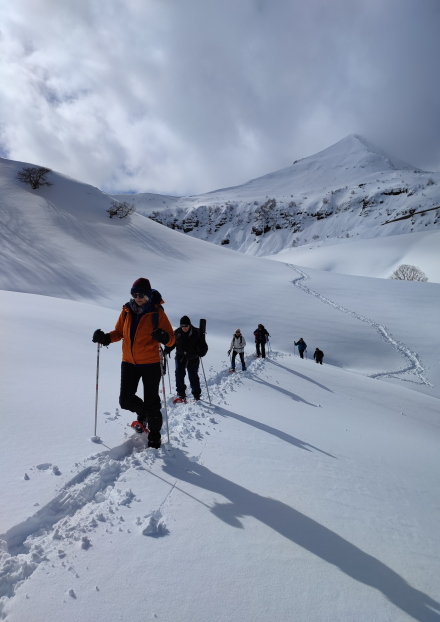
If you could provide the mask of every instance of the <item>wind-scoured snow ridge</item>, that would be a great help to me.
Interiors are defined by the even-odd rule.
[[[401,374],[412,373],[419,378],[421,384],[431,387],[432,385],[424,375],[425,369],[416,353],[394,338],[388,329],[375,321],[335,303],[319,293],[312,290],[303,284],[302,281],[308,280],[310,277],[297,267],[292,264],[285,264],[300,274],[300,276],[292,281],[293,285],[301,289],[308,294],[314,296],[324,303],[329,305],[335,309],[347,314],[356,319],[366,323],[376,330],[383,340],[395,348],[400,355],[408,362],[408,366],[402,369],[374,374],[369,374],[368,377],[375,378],[385,377],[394,378],[408,382],[415,382],[404,378],[400,378]]]

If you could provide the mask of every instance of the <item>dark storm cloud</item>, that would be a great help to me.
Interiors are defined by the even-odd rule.
[[[436,0],[344,0],[303,2],[288,0],[86,0],[63,4],[52,0],[17,0],[0,8],[0,76],[3,87],[0,97],[0,148],[12,158],[44,164],[108,190],[194,193],[240,183],[279,168],[326,147],[354,131],[399,157],[419,167],[438,170],[440,163],[439,85],[437,64],[440,57],[440,3]]]

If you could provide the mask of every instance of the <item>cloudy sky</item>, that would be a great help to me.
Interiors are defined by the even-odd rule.
[[[427,170],[440,170],[440,0],[176,0],[17,0],[0,3],[0,156],[44,165],[108,191],[194,194],[240,183],[289,165],[292,161],[324,149],[350,133],[358,133],[397,157]]]

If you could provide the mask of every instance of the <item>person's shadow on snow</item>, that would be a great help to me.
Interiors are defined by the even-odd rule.
[[[329,392],[333,393],[335,392],[324,385],[292,369],[287,367],[272,359],[267,359],[268,362],[277,367],[281,368],[286,371],[307,381],[312,383]]]
[[[244,416],[226,409],[218,405],[215,405],[213,410],[220,416],[227,418],[232,418],[278,438],[283,441],[301,449],[308,451],[314,450],[336,459],[336,457],[312,445],[293,436],[266,424],[246,417]]]
[[[386,565],[349,542],[336,533],[291,507],[275,499],[261,496],[214,473],[205,467],[195,462],[191,462],[183,451],[174,448],[176,458],[166,461],[162,471],[173,478],[220,495],[230,501],[226,503],[214,503],[209,509],[218,518],[234,528],[245,529],[240,519],[248,516],[255,518],[287,539],[312,553],[323,560],[337,567],[351,578],[379,591],[397,607],[420,622],[440,622],[440,604],[422,592],[412,587],[399,575]]]
[[[306,401],[306,400],[295,394],[277,385],[272,384],[264,380],[255,374],[253,373],[248,373],[247,378],[259,384],[264,385],[276,391],[285,395],[295,401],[300,402],[313,407],[317,407],[316,405]]]

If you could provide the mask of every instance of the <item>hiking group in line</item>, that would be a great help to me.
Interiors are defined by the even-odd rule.
[[[164,373],[165,363],[165,355],[170,355],[175,348],[175,368],[176,390],[181,401],[186,399],[186,388],[185,379],[187,371],[192,394],[195,400],[199,400],[201,396],[200,380],[198,375],[200,360],[209,351],[205,338],[205,331],[192,325],[189,317],[185,315],[181,318],[179,327],[174,331],[162,306],[164,302],[160,293],[152,288],[149,279],[139,278],[132,284],[130,301],[124,304],[114,330],[106,334],[100,329],[95,330],[92,341],[103,346],[122,340],[121,384],[119,401],[121,408],[136,413],[138,424],[131,424],[137,432],[148,431],[148,447],[159,448],[161,443],[162,414],[159,393],[159,385]],[[231,372],[235,372],[236,358],[238,353],[242,367],[242,371],[246,371],[244,352],[246,341],[239,328],[233,334],[228,354],[231,358]],[[259,324],[254,333],[257,358],[266,358],[266,346],[270,336],[263,324]],[[304,358],[307,345],[301,337],[295,344],[298,348],[300,358]],[[316,347],[314,355],[316,362],[322,364],[324,353]],[[143,385],[143,400],[136,394],[141,378]]]

